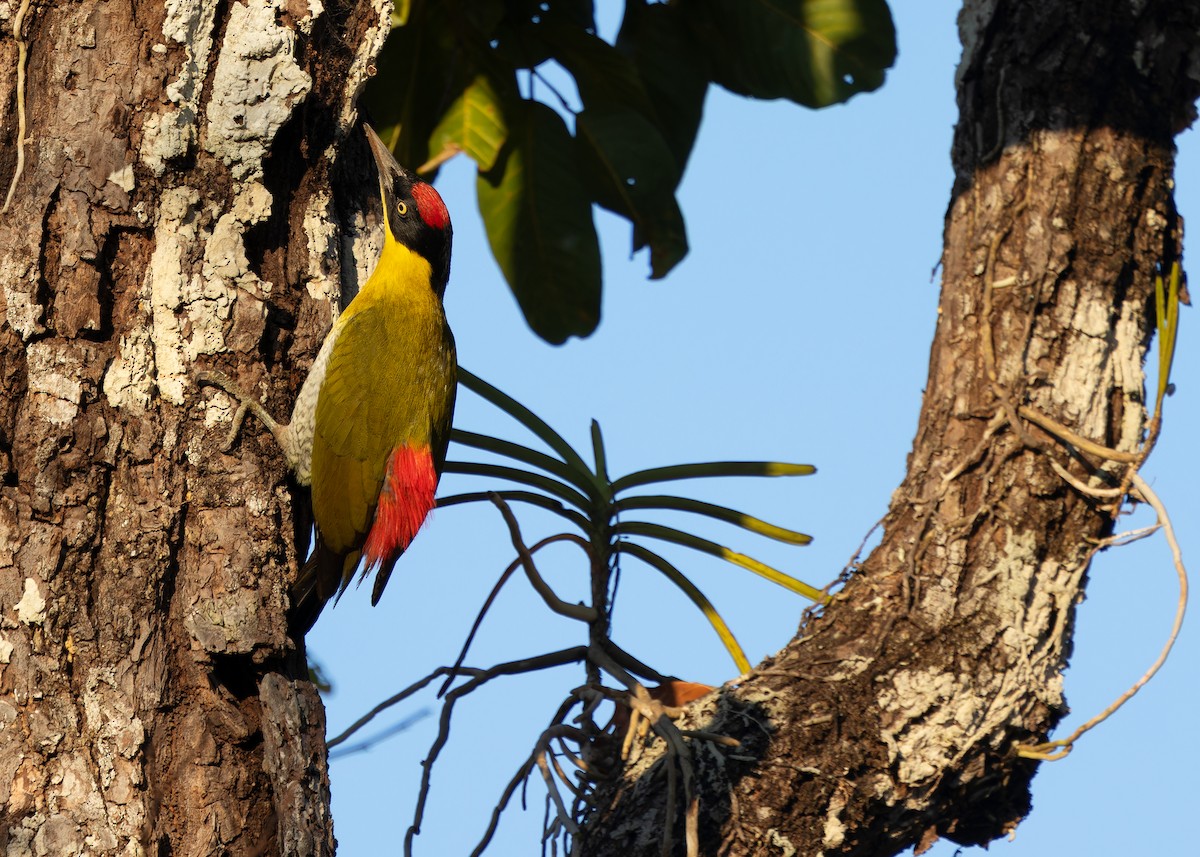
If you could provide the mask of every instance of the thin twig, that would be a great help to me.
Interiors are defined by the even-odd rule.
[[[802,612],[798,626],[797,638],[800,643],[812,638],[805,634],[814,619],[823,612],[832,597],[831,593],[834,588],[845,583],[849,580],[854,569],[859,566],[862,555],[868,542],[874,533],[883,526],[885,518],[880,518],[871,526],[863,537],[857,549],[836,577],[827,584],[821,591],[822,598],[808,605]]]
[[[539,81],[550,90],[553,95],[557,98],[564,111],[575,115],[578,113],[570,104],[564,95],[540,72],[535,68],[530,70],[531,74],[531,96],[533,79]]]

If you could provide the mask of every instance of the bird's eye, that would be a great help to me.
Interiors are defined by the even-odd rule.
[[[405,217],[408,212],[408,207],[406,203],[402,201],[398,201],[396,205],[396,211],[400,217]]]

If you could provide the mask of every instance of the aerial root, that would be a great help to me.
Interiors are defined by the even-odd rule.
[[[601,808],[594,802],[598,785],[618,775],[639,749],[655,738],[664,741],[665,758],[661,760],[667,779],[668,803],[662,833],[663,854],[671,852],[675,827],[682,821],[687,855],[699,857],[699,794],[694,753],[695,742],[702,742],[717,752],[741,746],[736,739],[703,730],[681,730],[672,720],[683,713],[683,706],[667,704],[641,682],[649,681],[670,687],[669,701],[686,700],[676,679],[661,674],[613,642],[607,634],[607,612],[594,605],[567,602],[558,596],[536,567],[535,557],[544,546],[571,541],[587,553],[591,545],[575,534],[558,534],[527,546],[508,503],[498,494],[488,493],[506,522],[517,556],[502,573],[477,616],[454,666],[440,668],[381,703],[328,744],[337,747],[381,712],[441,679],[446,679],[437,695],[443,699],[438,731],[424,761],[413,820],[404,837],[403,854],[409,857],[423,820],[431,785],[431,773],[449,737],[454,707],[464,697],[496,678],[584,663],[588,679],[564,699],[505,788],[472,855],[480,855],[493,838],[500,818],[515,794],[527,784],[536,771],[547,788],[544,842],[561,837],[569,852],[577,841],[585,818]],[[480,624],[504,585],[521,569],[535,591],[554,613],[587,625],[589,644],[478,669],[462,665]],[[240,401],[235,426],[249,410],[264,418],[260,407],[219,371],[202,373],[199,383],[221,388]],[[607,702],[628,713],[627,719],[615,713],[605,726],[596,722],[601,709]],[[614,680],[615,688],[603,684],[606,675]],[[703,685],[688,690],[703,693]]]
[[[1162,529],[1170,547],[1179,584],[1179,594],[1173,623],[1167,639],[1157,658],[1135,683],[1104,710],[1081,725],[1066,738],[1034,744],[1019,742],[1013,746],[1018,757],[1046,761],[1055,761],[1067,757],[1081,736],[1109,718],[1144,687],[1160,670],[1173,648],[1185,617],[1189,585],[1180,547],[1165,506],[1138,471],[1153,447],[1160,429],[1162,399],[1160,395],[1155,409],[1148,438],[1142,449],[1134,453],[1111,449],[1087,440],[1032,408],[1024,405],[1018,409],[1020,414],[1071,448],[1107,460],[1127,465],[1127,471],[1119,488],[1098,488],[1083,483],[1053,458],[1049,458],[1052,469],[1071,487],[1085,496],[1114,503],[1118,508],[1127,496],[1146,503],[1154,509],[1158,519],[1154,525],[1114,536],[1097,542],[1094,549],[1131,543]]]
[[[952,482],[982,455],[984,446],[998,429],[1007,425],[1018,435],[1025,448],[1044,454],[1055,473],[1081,495],[1110,504],[1114,520],[1127,497],[1145,502],[1155,510],[1158,521],[1152,526],[1093,542],[1093,553],[1104,547],[1127,544],[1162,529],[1170,547],[1179,583],[1179,594],[1173,624],[1161,652],[1144,674],[1106,709],[1077,728],[1068,738],[1035,744],[1018,742],[1013,745],[1017,756],[1049,762],[1066,757],[1080,737],[1110,717],[1154,677],[1169,656],[1180,631],[1186,611],[1188,580],[1180,548],[1165,506],[1138,472],[1155,446],[1162,427],[1162,409],[1176,333],[1173,321],[1164,325],[1163,316],[1178,305],[1179,263],[1172,265],[1171,292],[1167,295],[1161,276],[1156,279],[1160,342],[1159,391],[1143,442],[1135,452],[1119,450],[1088,440],[1030,405],[1017,403],[999,376],[993,339],[992,292],[1003,285],[995,280],[995,261],[1000,246],[1026,205],[1023,199],[1013,211],[1012,222],[997,235],[989,248],[980,321],[984,367],[999,405],[980,441],[962,463],[946,473],[941,489],[931,501],[938,501]],[[1055,459],[1046,445],[1030,436],[1021,420],[1033,424],[1068,448],[1074,458],[1087,462],[1086,455],[1124,466],[1124,473],[1116,487],[1093,487],[1073,475]],[[1109,476],[1097,466],[1092,472],[1100,476]],[[1033,177],[1027,176],[1027,191]],[[906,498],[917,505],[917,498]]]
[[[1189,585],[1181,551],[1165,506],[1137,470],[1151,451],[1158,429],[1153,430],[1145,446],[1137,452],[1132,453],[1108,448],[1081,437],[1050,418],[1028,406],[1020,406],[1017,413],[1073,449],[1102,459],[1127,465],[1128,469],[1119,488],[1101,488],[1087,485],[1051,457],[1050,466],[1064,481],[1080,494],[1119,505],[1128,496],[1148,504],[1155,510],[1158,521],[1153,525],[1096,542],[1093,549],[1126,544],[1148,536],[1162,529],[1170,547],[1179,584],[1179,593],[1174,620],[1166,642],[1155,661],[1135,683],[1104,710],[1081,725],[1066,738],[1034,744],[1019,742],[1014,744],[1014,751],[1019,757],[1045,761],[1055,761],[1067,757],[1081,736],[1109,718],[1144,687],[1162,667],[1173,648],[1185,617]],[[1161,425],[1161,415],[1157,407],[1152,422],[1156,427]]]
[[[1017,743],[1013,748],[1019,757],[1048,761],[1058,760],[1068,755],[1081,736],[1110,717],[1149,682],[1165,663],[1177,639],[1185,617],[1189,583],[1180,548],[1169,516],[1163,503],[1139,474],[1134,471],[1131,481],[1137,495],[1155,510],[1159,520],[1153,530],[1161,527],[1170,547],[1179,583],[1179,593],[1174,620],[1167,640],[1157,658],[1140,678],[1126,691],[1103,711],[1080,726],[1068,738],[1036,744]]]
[[[572,689],[502,793],[480,842],[471,854],[481,854],[493,837],[501,815],[515,793],[536,770],[546,786],[549,805],[546,836],[577,837],[581,819],[598,808],[592,801],[595,784],[618,773],[629,757],[653,735],[665,742],[669,813],[681,813],[663,823],[663,854],[670,851],[676,819],[682,817],[688,857],[699,855],[698,823],[699,803],[692,742],[701,741],[715,748],[739,748],[736,739],[707,731],[679,729],[671,719],[682,715],[682,708],[661,703],[621,663],[632,659],[609,641],[604,647],[575,647],[482,669],[460,666],[439,668],[381,703],[328,743],[336,748],[383,711],[408,698],[443,677],[467,679],[446,693],[438,733],[423,764],[422,780],[413,821],[405,837],[404,854],[411,855],[414,836],[419,833],[436,760],[449,737],[454,704],[483,685],[500,676],[528,673],[586,660],[616,679],[625,689],[589,684]],[[603,728],[593,718],[605,701],[627,708],[631,712],[624,728],[615,717]]]

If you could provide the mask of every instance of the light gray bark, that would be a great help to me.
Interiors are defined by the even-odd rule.
[[[217,363],[276,406],[291,400],[356,265],[342,266],[344,241],[353,241],[362,218],[337,195],[339,179],[352,199],[361,189],[341,164],[366,158],[353,103],[386,34],[391,3],[375,0],[335,4],[281,0],[193,0],[51,3],[0,2],[0,195],[13,191],[0,223],[0,834],[5,854],[327,854],[333,851],[322,705],[307,677],[302,643],[287,637],[286,593],[307,533],[293,521],[294,491],[270,442],[245,441],[232,457],[218,451],[231,413],[227,397],[197,392],[196,370]]]

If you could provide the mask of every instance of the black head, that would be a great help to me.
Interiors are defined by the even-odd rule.
[[[378,169],[388,240],[394,240],[417,253],[428,261],[433,270],[432,285],[439,297],[443,296],[449,278],[452,240],[452,227],[447,209],[441,197],[434,188],[398,164],[387,147],[369,126],[363,125]]]

